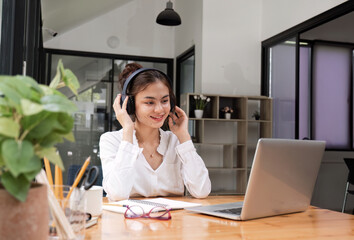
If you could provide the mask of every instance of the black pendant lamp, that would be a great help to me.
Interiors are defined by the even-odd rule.
[[[159,24],[169,26],[176,26],[181,24],[181,19],[178,13],[173,10],[173,3],[169,0],[166,5],[166,9],[160,13],[157,17],[156,22]]]

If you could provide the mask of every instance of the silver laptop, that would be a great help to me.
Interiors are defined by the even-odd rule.
[[[325,141],[303,140],[277,139],[259,139],[256,150],[247,188],[244,201],[222,204],[188,208],[189,211],[237,220],[244,220],[297,212],[305,211],[309,206],[320,166],[325,147]]]

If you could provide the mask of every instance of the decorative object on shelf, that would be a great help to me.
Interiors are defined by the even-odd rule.
[[[227,119],[231,119],[231,112],[232,114],[234,110],[230,107],[228,106],[227,106],[225,107],[221,110],[224,114],[226,120]]]
[[[201,94],[202,95],[196,95],[194,96],[195,102],[195,111],[194,109],[195,117],[198,118],[202,118],[203,114],[203,111],[206,106],[210,101],[210,98],[205,96]]]
[[[256,119],[254,120],[260,120],[260,112],[257,110],[255,110],[252,116],[254,118]]]
[[[194,97],[195,101],[195,105],[196,105],[195,109],[201,110],[205,110],[204,109],[209,102],[210,102],[210,98],[201,94],[202,95],[195,95]]]
[[[166,6],[165,10],[160,13],[159,14],[156,19],[156,22],[159,24],[169,26],[176,26],[181,24],[181,19],[178,13],[174,11],[173,7],[173,3],[169,0],[166,5]]]
[[[199,109],[195,109],[197,110],[194,110],[195,117],[198,118],[202,118],[203,116],[204,111]]]
[[[1,223],[4,221],[13,221],[12,225],[21,231],[9,229],[11,233],[11,239],[25,239],[17,236],[17,232],[23,232],[27,234],[26,239],[48,239],[48,199],[38,192],[43,189],[44,196],[47,196],[47,187],[36,184],[32,181],[42,169],[42,158],[46,157],[50,161],[63,169],[64,167],[55,145],[66,140],[74,141],[72,130],[74,121],[72,115],[77,106],[63,94],[55,89],[67,86],[76,96],[79,83],[75,75],[69,70],[64,68],[60,59],[57,68],[57,72],[50,86],[40,84],[30,77],[24,76],[0,76],[0,179],[1,203],[5,199],[4,194],[8,195],[13,203],[7,202],[6,206],[0,204],[0,213],[7,212],[9,207],[13,207],[12,213],[18,213],[28,202],[31,206],[26,208],[32,210],[29,219],[24,219],[21,213],[21,220],[13,216],[7,216],[6,220],[1,219]],[[39,209],[45,208],[46,211],[37,211],[34,203],[40,203]],[[38,237],[41,233],[43,237]]]

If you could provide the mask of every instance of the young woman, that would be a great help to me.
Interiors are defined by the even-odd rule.
[[[203,198],[209,196],[211,185],[207,170],[203,161],[195,149],[188,131],[188,119],[184,111],[175,105],[175,98],[167,76],[161,72],[153,69],[142,71],[142,66],[136,63],[126,64],[126,66],[119,78],[124,93],[124,82],[129,79],[126,91],[127,96],[121,105],[121,93],[116,97],[113,106],[117,119],[123,127],[120,131],[104,133],[100,139],[100,154],[103,171],[103,186],[110,200],[128,199],[130,197],[142,196],[147,197],[156,196],[183,195],[185,185],[192,197]],[[163,131],[161,128],[166,120],[171,131]],[[128,78],[132,74],[133,78]]]

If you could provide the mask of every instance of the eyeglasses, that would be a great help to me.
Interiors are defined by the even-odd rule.
[[[125,212],[124,217],[129,219],[144,218],[148,218],[160,220],[170,220],[171,218],[170,209],[169,209],[162,207],[155,207],[151,209],[148,213],[145,213],[142,207],[137,205],[132,205],[134,206],[127,206],[127,210]]]

